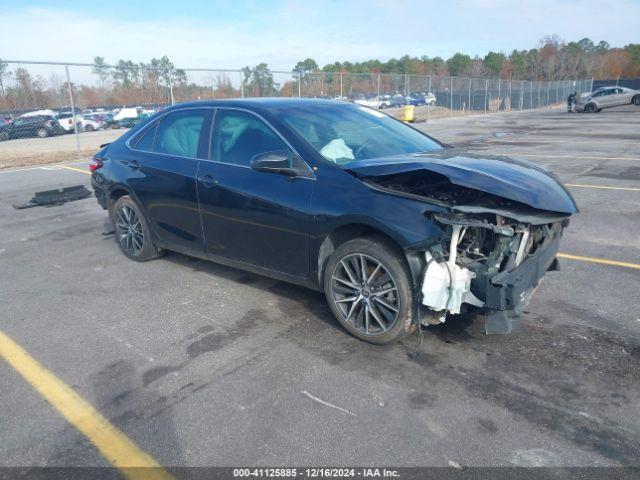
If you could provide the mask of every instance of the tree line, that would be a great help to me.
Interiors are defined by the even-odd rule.
[[[429,75],[484,77],[536,81],[566,80],[580,78],[609,79],[640,77],[640,44],[629,44],[621,48],[611,47],[607,41],[595,42],[588,38],[584,38],[578,41],[565,42],[555,34],[541,39],[537,47],[529,50],[514,50],[510,53],[489,51],[484,57],[473,56],[463,53],[456,53],[446,60],[440,57],[414,57],[407,55],[384,62],[376,59],[361,62],[337,61],[321,67],[310,57],[298,62],[294,67],[295,71],[310,72],[387,73]]]
[[[514,50],[509,54],[491,51],[482,57],[456,53],[446,60],[440,57],[414,57],[407,55],[385,61],[374,59],[361,62],[337,61],[320,67],[314,59],[308,58],[298,62],[293,66],[291,75],[281,83],[275,81],[273,73],[266,63],[241,68],[240,78],[232,81],[227,73],[211,73],[196,81],[188,76],[185,70],[177,68],[167,56],[140,63],[122,59],[109,66],[103,57],[95,57],[91,72],[97,80],[95,85],[75,84],[68,85],[64,77],[52,73],[47,79],[40,75],[32,76],[28,70],[20,66],[11,71],[8,64],[0,61],[0,110],[58,107],[69,106],[68,93],[70,87],[78,106],[140,104],[160,104],[197,99],[238,97],[243,96],[297,96],[299,88],[304,96],[323,96],[352,95],[357,93],[400,92],[404,89],[403,75],[427,75],[506,79],[537,81],[570,80],[583,78],[610,79],[640,77],[640,44],[628,44],[622,48],[612,47],[605,41],[595,42],[588,38],[573,42],[565,42],[555,35],[542,39],[536,48],[528,50]],[[370,74],[339,79],[339,74]],[[385,74],[376,86],[375,74]],[[426,86],[417,87],[415,80],[411,86],[425,91]]]

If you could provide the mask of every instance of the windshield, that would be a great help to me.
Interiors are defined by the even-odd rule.
[[[311,108],[307,106],[282,108],[278,113],[280,118],[315,148],[324,158],[339,165],[343,165],[351,161],[431,151],[443,148],[440,144],[421,133],[399,122],[376,110],[362,106],[326,103],[315,105]]]

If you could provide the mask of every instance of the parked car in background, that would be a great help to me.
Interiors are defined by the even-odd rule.
[[[380,97],[379,107],[380,109],[391,108],[402,106],[404,98],[400,95],[396,94],[397,95],[384,95]]]
[[[115,113],[114,118],[115,121],[132,118],[137,118],[140,113],[141,113],[142,109],[138,107],[126,107],[120,109]]]
[[[354,99],[354,103],[372,108],[380,108],[380,98],[377,96],[368,96],[370,97],[361,96],[361,97]]]
[[[168,249],[320,290],[339,323],[356,338],[379,345],[397,341],[423,324],[437,324],[465,310],[484,314],[486,333],[508,333],[516,326],[535,289],[548,270],[558,270],[557,254],[564,229],[577,208],[571,195],[554,174],[533,163],[450,147],[383,113],[358,104],[306,99],[257,99],[202,101],[176,105],[160,112],[100,150],[89,164],[96,198],[113,223],[117,246],[132,261],[150,261]]]
[[[107,129],[132,128],[133,127],[142,121],[150,117],[150,114],[141,114],[134,118],[129,117],[118,119],[112,117],[108,119],[104,122],[104,128]]]
[[[82,115],[81,118],[82,131],[94,131],[98,130],[102,128],[102,123],[96,119],[93,115]]]
[[[426,105],[426,102],[424,97],[420,95],[411,95],[404,98],[404,104],[406,105],[421,106]]]
[[[11,123],[7,125],[0,125],[0,140],[6,140],[24,137],[37,137],[44,138],[65,133],[65,131],[60,124],[55,116],[43,115],[30,115],[26,116],[22,116],[16,119]]]
[[[427,92],[424,97],[426,105],[435,105],[437,102],[436,96],[431,92]]]
[[[71,111],[64,111],[57,114],[58,121],[64,130],[68,133],[72,133],[75,131],[74,122],[80,132],[83,130],[82,121],[82,116],[76,111],[75,117]]]
[[[603,109],[622,105],[633,104],[640,107],[640,90],[635,90],[624,87],[616,86],[602,87],[591,93],[585,93],[576,98],[574,106],[574,111],[581,111],[593,113],[601,111]]]

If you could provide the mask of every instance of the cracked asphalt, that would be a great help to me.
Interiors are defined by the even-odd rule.
[[[147,453],[164,466],[320,466],[324,465],[469,466],[640,466],[640,269],[563,259],[561,272],[548,274],[527,310],[521,331],[504,336],[485,336],[481,320],[470,316],[450,317],[444,325],[426,328],[421,348],[413,335],[395,346],[375,347],[348,336],[333,319],[320,293],[173,253],[144,265],[126,260],[105,230],[106,215],[91,198],[55,207],[14,210],[10,205],[27,201],[38,190],[89,183],[89,176],[73,170],[50,167],[0,172],[0,329],[96,408]],[[568,254],[639,264],[640,252],[640,108],[622,108],[595,114],[568,114],[561,109],[440,119],[415,126],[451,144],[486,153],[507,154],[546,165],[568,184],[581,209],[569,227],[560,250]],[[93,445],[50,407],[8,364],[0,361],[0,466],[108,466]]]

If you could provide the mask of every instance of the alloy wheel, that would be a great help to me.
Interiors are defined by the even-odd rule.
[[[141,221],[134,209],[127,205],[123,205],[117,212],[116,217],[116,227],[119,241],[123,249],[130,255],[135,256],[141,251],[144,243],[144,235]]]
[[[335,266],[331,278],[331,292],[333,300],[343,320],[358,331],[367,335],[378,335],[386,332],[394,325],[398,317],[401,305],[396,281],[388,269],[379,261],[371,256],[359,253],[344,256]]]

